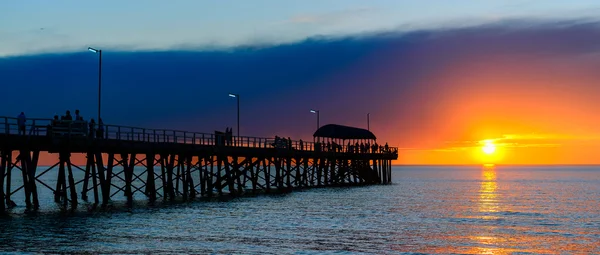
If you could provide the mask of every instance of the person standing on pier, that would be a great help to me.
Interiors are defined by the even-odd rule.
[[[104,125],[102,119],[100,118],[98,123],[97,134],[97,138],[104,138]]]
[[[93,118],[92,118],[89,123],[89,138],[94,138],[95,132],[95,122]]]
[[[26,117],[23,111],[18,115],[17,119],[18,125],[18,131],[19,135],[25,135],[26,133],[26,124],[25,126],[26,121]]]
[[[78,121],[83,121],[82,115],[81,117],[80,115],[80,111],[77,109],[75,112],[75,120]]]
[[[64,120],[72,120],[72,115],[71,115],[69,110],[67,110],[66,113],[65,117],[64,115]]]

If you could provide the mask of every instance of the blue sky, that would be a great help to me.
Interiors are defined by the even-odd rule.
[[[106,0],[102,1],[56,0],[24,0],[20,1],[1,1],[0,6],[0,57],[53,52],[70,52],[83,50],[90,45],[107,50],[219,49],[241,45],[269,45],[299,41],[312,36],[338,36],[360,34],[377,31],[411,31],[421,29],[464,27],[509,19],[590,18],[596,17],[600,9],[600,2],[581,0],[572,1],[552,0],[539,1],[525,0],[502,1],[498,0],[477,1],[473,0],[430,0],[426,1],[380,0],[365,1],[351,0],[312,0],[292,1],[270,0],[234,1],[182,0],[170,1],[148,0]]]

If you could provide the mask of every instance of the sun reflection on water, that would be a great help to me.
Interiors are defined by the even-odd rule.
[[[496,191],[497,190],[496,173],[495,167],[492,165],[485,165],[482,170],[482,180],[479,192],[479,199],[478,204],[479,208],[479,212],[484,213],[482,218],[488,220],[492,220],[497,219],[497,216],[487,214],[492,213],[498,212],[499,208],[498,204],[498,195]]]
[[[494,165],[485,164],[482,169],[482,178],[479,191],[478,208],[481,214],[480,218],[487,221],[494,220],[498,220],[499,217],[495,214],[500,211],[499,204],[499,200],[497,190],[498,188],[496,178],[496,170]],[[501,254],[507,252],[497,247],[502,240],[492,233],[495,227],[489,226],[487,232],[480,232],[478,236],[474,236],[471,238],[482,246],[477,248],[476,254]]]

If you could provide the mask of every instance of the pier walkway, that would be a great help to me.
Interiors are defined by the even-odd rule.
[[[131,206],[135,194],[143,194],[150,202],[160,198],[167,200],[183,199],[188,200],[198,197],[209,197],[227,195],[234,196],[250,193],[288,192],[296,188],[387,184],[391,182],[391,160],[397,159],[398,151],[395,147],[373,146],[373,141],[353,139],[343,141],[325,137],[319,137],[317,142],[271,138],[236,136],[222,132],[202,133],[176,130],[152,129],[104,124],[102,133],[90,132],[88,123],[84,121],[54,121],[50,119],[26,119],[25,134],[19,133],[17,118],[0,116],[0,212],[15,205],[10,197],[21,190],[25,195],[27,208],[38,209],[38,184],[52,191],[56,202],[75,209],[79,199],[88,201],[88,192],[92,192],[94,204],[106,205],[117,195],[122,194]],[[41,152],[58,154],[58,162],[38,173],[38,163]],[[86,157],[86,166],[79,166],[71,162],[71,154],[83,153]],[[52,173],[57,173],[56,183],[44,183],[39,177]],[[23,185],[16,187],[11,186],[13,178],[22,178]],[[82,178],[75,180],[73,171],[81,171]],[[370,146],[353,146],[362,142]]]

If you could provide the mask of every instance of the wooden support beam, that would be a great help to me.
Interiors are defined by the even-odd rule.
[[[94,208],[99,204],[99,200],[98,183],[98,177],[96,169],[95,159],[93,159],[92,160],[91,171],[91,175],[93,188],[94,200],[94,205],[93,203]],[[95,158],[95,154],[92,156]],[[104,193],[103,196],[104,198]]]
[[[329,186],[331,180],[329,170],[330,163],[330,159],[328,158],[324,158],[323,163],[324,163],[323,170],[323,175],[324,179],[323,181],[325,186]]]
[[[324,158],[316,158],[314,159],[318,162],[315,164],[317,168],[317,187],[321,187],[322,185],[322,178],[324,166]]]
[[[269,193],[271,189],[271,179],[270,181],[271,173],[271,167],[270,161],[268,165],[267,163],[267,159],[264,159],[263,162],[264,175],[265,179],[266,189],[266,193]]]
[[[285,171],[286,175],[286,185],[288,189],[291,189],[292,187],[291,178],[293,169],[292,168],[292,158],[290,157],[288,157],[285,159],[286,161]]]
[[[198,174],[200,178],[199,177],[200,193],[200,197],[202,197],[206,196],[206,182],[208,177],[207,175],[208,167],[206,158],[202,156],[198,156]]]
[[[0,153],[0,213],[3,213],[6,209],[4,186],[5,175],[7,167],[9,155],[9,151],[5,149],[3,149]]]
[[[121,156],[122,163],[123,167],[123,171],[125,179],[125,188],[124,192],[127,199],[127,205],[132,207],[133,199],[132,184],[134,167],[136,158],[136,154],[134,153],[130,155],[126,153],[122,153]]]
[[[181,172],[182,162],[185,160],[183,160],[181,155],[178,155],[176,164],[174,167],[174,175],[175,187],[174,189],[176,194],[182,194],[179,190],[180,184],[178,183],[183,180],[183,176]],[[187,198],[187,195],[184,196]]]
[[[282,167],[281,159],[280,158],[276,158],[274,159],[275,171],[275,184],[277,189],[280,190],[283,188],[283,184]]]
[[[167,189],[170,201],[174,201],[175,199],[175,191],[173,185],[173,178],[174,162],[176,157],[177,156],[173,154],[168,156],[169,162],[168,160],[167,171]]]
[[[189,190],[189,192],[186,192],[183,194],[188,193],[189,193],[189,198],[194,198],[196,195],[194,183],[191,172],[192,170],[192,162],[193,156],[189,155],[186,158],[186,169],[187,167],[185,179],[187,184],[186,190]],[[200,158],[197,159],[200,161]]]
[[[215,181],[213,186],[217,189],[219,197],[223,195],[222,190],[223,192],[223,187],[222,183],[223,179],[223,170],[222,164],[223,166],[223,158],[222,160],[221,156],[217,155],[216,157],[216,161],[217,165],[216,172],[214,172],[216,175],[216,181]]]
[[[373,168],[374,170],[377,174],[377,183],[381,183],[381,176],[378,166],[378,160],[373,160],[374,168]]]
[[[262,159],[258,158],[256,160],[257,163],[254,168],[253,166],[250,170],[251,177],[250,179],[252,186],[252,194],[256,194],[257,192],[258,174],[259,171],[261,166],[260,165]]]
[[[113,153],[108,153],[107,162],[105,183],[104,182],[103,193],[103,205],[106,205],[110,199],[110,192],[112,185],[113,172],[115,164],[115,154]],[[104,197],[108,197],[105,200]]]
[[[104,172],[105,170],[102,154],[101,152],[96,152],[95,155],[95,161],[99,184],[102,190],[101,192],[102,196],[102,206],[106,206],[108,203],[110,199],[110,181],[106,181]],[[95,194],[98,192],[94,190]],[[109,155],[109,160],[110,158],[110,153]]]
[[[294,178],[294,182],[293,182],[295,187],[302,187],[302,180],[301,161],[301,157],[300,159],[297,155],[296,157],[294,157],[295,164],[294,165],[295,173]]]
[[[212,197],[213,193],[214,185],[213,174],[214,176],[214,166],[215,156],[210,155],[212,156],[208,157],[210,158],[210,171],[207,176],[206,181],[207,179],[207,189],[208,197]]]
[[[387,167],[386,162],[385,160],[381,160],[381,164],[380,166],[382,174],[382,184],[387,184]]]
[[[188,198],[187,184],[186,182],[185,163],[187,160],[185,155],[179,155],[177,164],[176,185],[177,185],[176,190],[179,193],[183,196],[183,200],[186,201]],[[179,182],[181,182],[182,192],[179,192]]]
[[[86,165],[84,177],[83,182],[83,186],[82,190],[81,195],[82,200],[87,201],[88,197],[87,194],[88,190],[88,186],[90,175],[91,168],[94,164],[94,154],[91,152],[87,152],[86,155],[87,160],[86,161]]]
[[[154,202],[156,199],[156,194],[155,177],[154,173],[155,159],[155,154],[151,153],[147,153],[149,154],[146,154],[146,172],[147,176],[145,193],[148,198],[150,202]]]
[[[168,197],[167,185],[166,180],[166,175],[167,169],[166,171],[168,160],[167,162],[168,156],[168,154],[161,154],[160,156],[161,174],[160,179],[161,177],[162,185],[161,187],[163,191],[163,198],[165,201]]]
[[[199,156],[198,155],[199,173],[200,180],[199,178],[200,186],[200,196],[203,197],[207,195],[206,186],[207,188],[208,170],[208,162],[207,158]]]
[[[251,172],[251,169],[248,168],[252,161],[252,157],[246,156],[244,157],[244,162],[247,162],[244,164],[242,164],[242,166],[245,170],[244,169],[244,174],[242,175],[242,179],[241,186],[245,188],[247,186],[247,182],[249,178],[248,179],[247,172],[249,171]],[[250,160],[249,161],[246,159],[250,158]],[[251,174],[252,176],[252,173],[250,173]]]
[[[63,204],[63,208],[67,208],[67,198],[66,183],[65,164],[67,164],[66,160],[68,156],[68,152],[62,151],[60,152],[59,153],[59,162],[60,162],[58,175],[56,192],[55,197],[55,201],[59,203],[62,198]]]
[[[303,166],[302,179],[301,183],[302,187],[308,187],[309,185],[308,175],[309,169],[309,158],[305,157],[303,159]]]
[[[65,155],[65,159],[68,171],[68,179],[70,191],[71,203],[71,208],[74,209],[76,208],[78,203],[77,200],[77,194],[76,190],[75,183],[72,171],[72,165],[70,159],[71,154],[70,153],[66,153]]]
[[[224,161],[225,169],[225,174],[226,180],[225,178],[226,183],[229,188],[230,195],[234,196],[236,195],[236,191],[234,186],[234,182],[233,175],[232,171],[230,167],[231,164],[228,157],[225,157]]]
[[[20,162],[22,175],[25,198],[26,208],[29,208],[28,209],[32,207],[31,200],[30,191],[29,187],[30,187],[28,178],[29,176],[27,172],[28,172],[28,161],[27,159],[29,155],[29,151],[27,150],[20,150],[20,152],[18,156],[17,157],[17,161]]]
[[[5,177],[6,188],[5,189],[5,198],[6,204],[8,208],[14,207],[14,203],[11,199],[11,177],[12,169],[14,165],[12,161],[12,151],[8,151],[7,156],[7,163]]]
[[[313,163],[311,164],[309,169],[307,169],[308,171],[307,176],[309,180],[308,179],[308,183],[310,186],[314,186],[315,185],[315,181],[317,165],[317,160],[315,159],[313,159]]]
[[[245,169],[243,170],[241,169],[244,165],[243,161],[240,165],[239,159],[236,155],[235,157],[234,155],[232,163],[233,169],[232,174],[234,175],[233,178],[237,185],[237,189],[236,193],[239,194],[243,194],[244,190],[244,187],[242,187],[241,175],[245,175]]]

